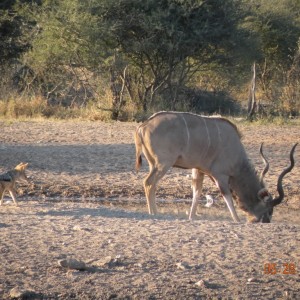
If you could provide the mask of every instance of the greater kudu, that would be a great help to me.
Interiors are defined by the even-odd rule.
[[[265,187],[262,179],[267,170],[266,167],[260,179],[248,158],[241,140],[241,136],[236,126],[227,119],[219,117],[206,117],[190,113],[172,112],[160,112],[153,115],[136,129],[135,135],[136,157],[136,170],[139,170],[142,161],[140,156],[143,152],[149,164],[150,171],[144,182],[144,187],[147,200],[149,214],[157,214],[155,195],[157,183],[171,167],[178,167],[192,170],[193,199],[190,214],[190,220],[195,215],[197,200],[201,193],[204,175],[211,177],[218,187],[226,203],[234,221],[240,222],[233,204],[231,189],[235,194],[240,207],[248,214],[250,221],[255,222],[271,222],[273,207],[281,203],[284,197],[282,182],[283,177],[294,168],[294,159],[293,155],[297,144],[292,147],[290,154],[290,166],[281,173],[278,179],[277,188],[279,195],[274,200]]]

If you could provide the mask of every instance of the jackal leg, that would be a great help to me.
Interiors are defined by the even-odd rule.
[[[192,220],[195,216],[197,208],[199,198],[202,192],[203,183],[204,177],[204,175],[200,170],[196,169],[192,169],[192,184],[193,196],[192,203],[189,216],[189,220]]]

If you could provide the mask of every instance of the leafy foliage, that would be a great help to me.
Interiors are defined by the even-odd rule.
[[[20,57],[20,55],[29,49],[30,45],[29,41],[26,40],[26,30],[22,26],[23,19],[13,7],[16,1],[3,1],[0,4],[0,66],[6,65],[7,62]]]
[[[293,110],[293,114],[298,114],[298,105],[284,106],[281,100],[283,96],[287,97],[287,73],[294,68],[300,34],[300,3],[295,0],[258,1],[234,0],[223,1],[219,0],[145,0],[51,0],[27,1],[5,1],[0,6],[0,67],[7,69],[7,63],[11,66],[0,88],[6,95],[10,89],[27,96],[34,95],[44,98],[47,106],[60,105],[66,107],[87,107],[92,101],[100,110],[111,111],[111,117],[117,119],[140,113],[146,114],[159,109],[180,109],[206,112],[236,110],[238,105],[232,105],[231,97],[219,95],[239,95],[242,88],[247,92],[245,85],[250,77],[250,67],[255,59],[257,63],[261,89],[261,96],[279,110]],[[289,90],[297,82],[289,80]],[[110,104],[104,97],[110,97]]]

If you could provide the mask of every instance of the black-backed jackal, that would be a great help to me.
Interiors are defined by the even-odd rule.
[[[29,182],[29,180],[26,175],[25,172],[26,168],[28,165],[28,163],[20,163],[12,170],[6,172],[2,174],[0,174],[0,205],[4,204],[3,203],[3,198],[6,191],[10,191],[9,192],[16,206],[18,204],[16,200],[16,191],[15,184],[16,186],[16,181],[21,180]]]

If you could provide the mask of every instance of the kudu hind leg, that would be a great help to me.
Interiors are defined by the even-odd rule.
[[[157,214],[157,208],[155,200],[155,196],[157,184],[158,182],[165,174],[168,171],[169,167],[165,167],[161,168],[160,168],[155,167],[151,168],[150,172],[144,181],[144,188],[146,196],[149,214]]]
[[[154,183],[153,178],[155,175],[155,169],[152,169],[151,171],[144,181],[144,188],[147,202],[149,214],[157,214],[157,210],[155,202],[155,200],[156,184]]]
[[[197,169],[192,169],[192,184],[193,196],[192,203],[189,216],[189,220],[191,220],[195,217],[198,203],[199,198],[202,192],[203,182],[204,178],[204,174]]]

